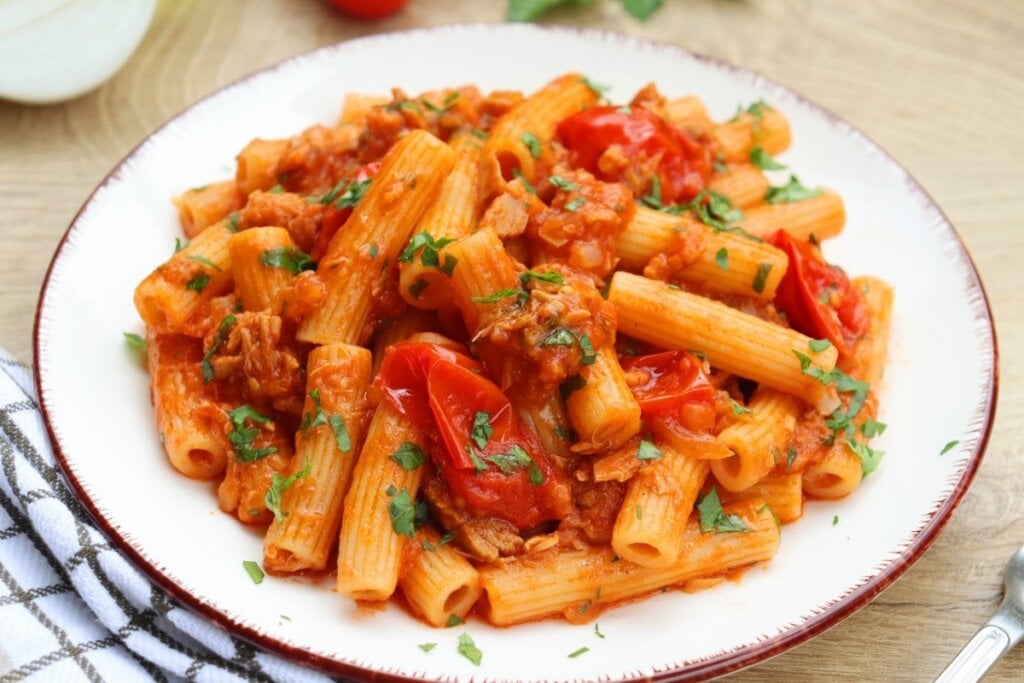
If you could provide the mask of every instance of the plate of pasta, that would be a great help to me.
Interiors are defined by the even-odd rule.
[[[79,496],[111,540],[176,598],[255,643],[336,674],[357,678],[470,680],[703,679],[756,663],[815,635],[867,603],[906,570],[941,530],[974,477],[991,426],[997,378],[995,336],[981,281],[951,224],[911,176],[864,135],[797,94],[762,77],[673,47],[610,34],[516,26],[455,26],[354,40],[295,58],[210,95],[157,130],[111,172],[78,214],[57,251],[41,296],[36,333],[37,384],[59,461]]]

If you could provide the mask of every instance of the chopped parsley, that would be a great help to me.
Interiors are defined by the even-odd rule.
[[[278,268],[290,271],[294,274],[298,274],[304,271],[316,269],[316,263],[300,249],[280,247],[260,253],[259,261],[262,265],[269,268]]]
[[[578,341],[581,352],[581,358],[580,363],[585,366],[592,365],[596,360],[597,354],[588,335],[584,333],[579,337]]]
[[[795,175],[791,175],[789,180],[785,185],[769,187],[766,191],[764,198],[765,202],[770,204],[789,203],[795,202],[814,197],[822,194],[822,190],[808,188],[802,185]]]
[[[571,212],[575,212],[586,202],[586,198],[582,197],[576,197],[570,201],[565,204],[565,209]]]
[[[221,268],[216,264],[207,258],[201,255],[189,255],[185,257],[187,258],[200,263],[204,265],[213,269],[218,272],[223,272]]]
[[[258,585],[264,581],[264,574],[258,563],[250,560],[246,560],[241,563],[243,567],[254,584]]]
[[[644,461],[653,460],[661,458],[663,454],[657,446],[651,441],[642,438],[639,442],[636,456],[638,460]]]
[[[947,453],[957,446],[961,442],[958,440],[952,440],[947,443],[940,452],[940,455],[943,455]]]
[[[571,346],[576,343],[576,339],[572,332],[568,329],[563,327],[559,327],[548,333],[540,342],[540,346],[544,347],[549,346]]]
[[[328,422],[334,435],[337,447],[342,452],[348,453],[351,449],[351,440],[342,415],[328,415]]]
[[[753,411],[734,400],[730,399],[731,408],[734,415],[738,416],[746,414],[747,415],[752,415]]]
[[[368,252],[371,258],[375,259],[379,254],[379,246],[377,242],[372,242],[368,248]]]
[[[123,336],[126,343],[130,348],[140,351],[146,351],[146,342],[144,338],[137,333],[123,332]]]
[[[397,534],[413,537],[416,530],[426,522],[427,510],[425,501],[414,503],[407,489],[396,490],[394,486],[390,486],[387,490],[387,495],[392,497],[388,507],[393,530]]]
[[[661,7],[663,0],[621,0],[624,10],[634,18],[640,21],[646,21]]]
[[[643,516],[643,509],[641,505],[637,504],[635,507],[635,516],[637,520],[642,520]]]
[[[887,426],[886,424],[871,418],[864,422],[861,428],[861,432],[869,439],[882,434],[885,430]]]
[[[765,170],[781,170],[786,168],[785,165],[778,162],[759,145],[756,145],[750,149],[749,155],[749,159],[751,163],[760,169]]]
[[[437,642],[425,642],[427,643],[422,643],[417,646],[424,652],[429,652],[433,650],[437,646]]]
[[[307,412],[303,415],[301,427],[304,431],[326,424],[330,425],[338,447],[342,452],[349,452],[351,448],[351,441],[343,417],[339,415],[328,415],[322,408],[319,389],[313,389],[307,393],[313,403],[314,409],[312,413]]]
[[[201,293],[209,283],[211,278],[208,274],[201,272],[190,279],[186,284],[186,289],[192,290]]]
[[[589,647],[583,646],[568,655],[568,658],[575,658],[589,651]]]
[[[716,253],[715,261],[719,268],[725,271],[729,271],[729,253],[727,247],[721,247]]]
[[[460,635],[458,642],[457,652],[475,665],[479,665],[482,660],[482,653],[473,640],[466,632]]]
[[[759,294],[763,293],[768,275],[772,269],[772,263],[759,263],[759,265],[752,284],[754,291]]]
[[[451,613],[447,621],[446,626],[451,627],[458,625],[464,624],[466,622],[461,617],[456,614]]]
[[[227,220],[227,227],[229,231],[233,233],[237,232],[239,226],[240,216],[239,212],[235,211],[228,215]]]
[[[277,452],[277,447],[254,448],[253,443],[259,435],[261,430],[255,426],[246,426],[246,422],[258,424],[265,424],[271,422],[272,418],[262,415],[253,408],[247,404],[238,407],[228,413],[233,428],[228,434],[228,440],[232,445],[238,460],[242,462],[254,462]]]
[[[809,341],[808,346],[810,350],[816,353],[822,352],[828,349],[832,344],[828,339],[822,339],[818,340],[813,340]]]
[[[833,526],[837,525],[839,522],[839,517],[838,515],[834,515],[832,523]]]
[[[289,515],[280,509],[283,493],[290,488],[299,480],[309,476],[312,465],[311,460],[307,457],[304,467],[300,470],[286,477],[282,477],[276,472],[272,473],[270,486],[264,497],[264,503],[267,509],[273,512],[276,521],[281,521]]]
[[[503,299],[515,296],[519,294],[519,290],[510,288],[504,289],[488,296],[478,297],[471,297],[471,301],[475,303],[496,303]]]
[[[521,139],[522,143],[526,146],[533,158],[539,158],[542,153],[542,146],[540,141],[534,133],[527,131],[522,134]]]
[[[567,192],[579,190],[579,187],[575,184],[565,179],[558,175],[553,175],[549,177],[549,182],[556,187]]]
[[[283,185],[277,184],[271,188],[268,192],[272,194],[279,194],[284,192]]]
[[[182,250],[189,245],[189,241],[181,242],[180,238],[175,237],[175,246],[174,253],[177,254]]]
[[[789,470],[798,456],[798,452],[791,443],[787,448],[786,469]]]
[[[512,474],[527,468],[530,483],[535,486],[539,486],[544,483],[545,477],[539,468],[527,452],[517,444],[513,444],[506,453],[496,454],[484,457],[487,461],[493,464],[504,474]]]
[[[371,177],[361,181],[356,180],[350,181],[346,179],[341,180],[327,193],[315,200],[315,203],[325,204],[330,204],[334,203],[337,209],[351,208],[357,206],[372,182]]]
[[[595,622],[594,628],[594,632],[597,637],[604,639],[607,636],[601,632],[599,628],[599,624]]]
[[[528,269],[519,275],[520,282],[525,286],[529,280],[533,279],[544,282],[560,285],[564,285],[564,279],[562,275],[556,272],[552,271],[539,272]]]
[[[471,433],[471,438],[479,449],[484,449],[493,433],[493,428],[490,422],[490,414],[485,411],[479,411],[475,413]]]
[[[514,168],[512,171],[513,178],[517,179],[523,183],[525,189],[531,194],[537,195],[536,189],[523,174],[520,169]]]
[[[454,531],[450,531],[441,536],[437,544],[431,543],[425,539],[421,541],[421,545],[424,551],[434,552],[439,548],[450,543],[454,539],[456,535]]]
[[[851,438],[846,441],[849,448],[861,459],[862,468],[864,475],[868,474],[876,469],[884,455],[884,452],[875,450],[865,445],[858,442]]]
[[[440,270],[450,277],[458,260],[447,254],[443,267],[441,264],[439,250],[455,240],[448,238],[435,238],[428,232],[424,231],[413,236],[406,247],[398,256],[398,262],[413,262],[416,253],[420,251],[420,261],[426,267],[435,268]]]
[[[415,443],[406,441],[402,443],[389,457],[406,471],[412,471],[418,468],[426,462],[426,456],[422,449]]]
[[[822,384],[827,385],[836,380],[838,370],[826,371],[820,367],[812,365],[812,360],[809,356],[794,349],[792,352],[798,358],[802,373],[814,378]]]
[[[745,532],[750,530],[736,514],[729,515],[725,514],[715,487],[713,486],[697,505],[700,518],[700,528],[703,533],[716,532]]]
[[[213,380],[214,376],[213,368],[210,361],[212,357],[220,347],[227,339],[231,327],[237,322],[237,318],[233,315],[227,315],[220,323],[213,342],[210,347],[205,353],[200,365],[204,384]]]
[[[584,76],[579,80],[598,97],[603,97],[610,88],[610,86],[596,82],[589,78]]]

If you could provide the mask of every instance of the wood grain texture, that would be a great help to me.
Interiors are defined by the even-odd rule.
[[[676,43],[764,73],[833,110],[863,130],[904,163],[938,201],[962,234],[983,276],[995,312],[1002,351],[998,420],[986,458],[970,494],[935,545],[901,580],[869,606],[831,631],[784,655],[730,678],[735,681],[931,680],[999,603],[1003,563],[1024,539],[1024,476],[1019,459],[1024,450],[1024,273],[1017,262],[1024,247],[1024,193],[1018,173],[1024,146],[1024,5],[1018,0],[905,0],[901,2],[828,0],[670,0],[650,24],[631,21],[614,1],[600,0],[587,12],[553,12],[549,21],[613,30]],[[51,254],[76,210],[110,168],[151,130],[200,97],[254,70],[293,55],[358,35],[453,22],[500,22],[505,2],[469,0],[414,0],[401,15],[379,23],[358,22],[330,12],[321,0],[164,0],[144,42],[120,74],[97,91],[66,104],[39,108],[0,102],[0,239],[0,345],[30,361],[31,329],[38,290]],[[1020,680],[1024,673],[1024,648],[1017,649],[991,674],[989,681]]]

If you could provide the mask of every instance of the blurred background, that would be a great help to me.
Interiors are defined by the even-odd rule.
[[[977,483],[937,544],[896,586],[842,625],[788,654],[735,677],[735,681],[788,680],[930,679],[960,648],[1000,600],[1002,564],[1024,538],[1024,507],[1013,485],[1014,455],[1024,451],[1024,277],[1008,255],[1024,251],[1024,231],[1017,226],[1024,209],[1019,171],[1024,143],[1024,4],[1019,0],[665,0],[647,21],[636,18],[659,3],[614,0],[544,0],[534,5],[560,5],[541,15],[541,23],[610,30],[672,43],[753,69],[796,90],[858,126],[901,161],[935,198],[962,234],[982,274],[993,305],[1003,351],[998,425]],[[410,0],[394,14],[378,20],[361,20],[333,9],[329,0],[159,0],[139,45],[116,74],[97,89],[61,104],[33,105],[0,101],[0,345],[24,361],[31,361],[31,332],[37,295],[51,255],[76,210],[106,173],[153,129],[195,101],[254,70],[313,49],[363,35],[443,24],[506,21],[507,0]],[[20,67],[3,22],[11,22],[17,0],[0,1],[0,93],[6,72]],[[103,25],[97,13],[61,29],[63,51],[86,58],[72,38],[93,44],[106,39],[102,27],[82,36],[86,21]],[[990,680],[1019,680],[1024,654],[1020,648],[997,668]],[[126,21],[128,0],[115,0],[113,20]],[[396,0],[362,0],[361,4],[392,4]]]

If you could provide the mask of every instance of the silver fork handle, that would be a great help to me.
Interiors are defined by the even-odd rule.
[[[974,683],[981,680],[1004,655],[1024,637],[1024,616],[1004,603],[988,622],[980,629],[942,673],[935,679],[935,683]]]

